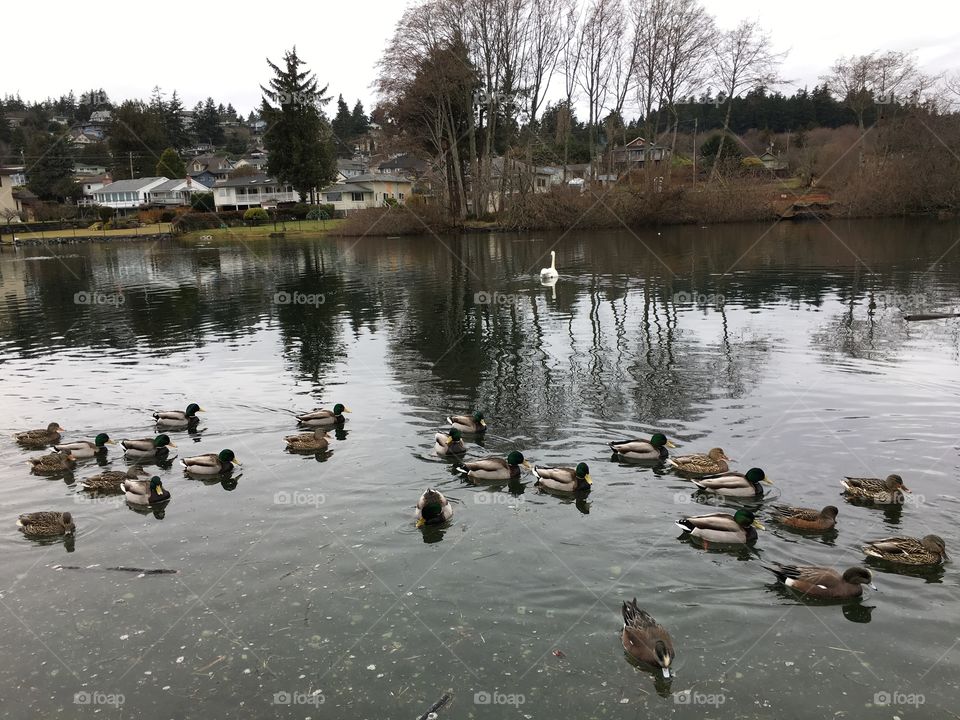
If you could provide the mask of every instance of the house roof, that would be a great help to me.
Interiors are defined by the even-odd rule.
[[[382,173],[367,173],[350,177],[350,181],[354,183],[371,182],[394,182],[411,183],[412,181],[408,178],[398,175]]]
[[[158,181],[167,181],[166,177],[146,177],[134,179],[120,180],[103,187],[96,193],[117,192],[127,192],[138,191]]]
[[[404,154],[384,161],[379,164],[379,168],[401,169],[420,171],[424,170],[428,167],[428,163],[410,154]]]
[[[275,185],[279,182],[274,178],[263,173],[246,175],[219,180],[215,183],[214,187],[218,188],[225,187],[240,187],[268,185]]]
[[[232,169],[232,163],[228,158],[220,156],[208,155],[200,155],[186,159],[185,164],[192,166],[197,163],[203,164],[205,170],[213,172],[220,170],[227,170]]]
[[[20,188],[13,191],[12,194],[15,199],[28,201],[37,200],[38,196],[33,193],[33,192],[26,188]]]
[[[103,175],[87,176],[83,176],[76,181],[82,184],[93,184],[97,183],[106,184],[111,181],[111,176],[108,174],[101,174]]]
[[[374,191],[370,188],[353,182],[335,184],[322,189],[320,193],[343,192],[354,192],[371,193]]]

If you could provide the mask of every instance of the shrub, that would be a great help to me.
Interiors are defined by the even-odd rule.
[[[190,209],[197,212],[215,212],[214,196],[213,192],[192,193],[190,200]]]
[[[115,214],[115,210],[113,208],[106,206],[101,206],[97,208],[98,218],[104,223],[108,222]]]
[[[270,220],[270,216],[266,209],[260,208],[248,208],[243,214],[243,219],[245,223],[252,225],[261,225]]]

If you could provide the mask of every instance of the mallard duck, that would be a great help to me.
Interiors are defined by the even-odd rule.
[[[697,516],[684,517],[676,523],[684,532],[707,542],[727,544],[745,544],[754,542],[757,538],[757,529],[764,529],[763,525],[757,520],[751,511],[744,509],[738,509],[734,515],[719,513]]]
[[[451,416],[447,418],[447,422],[452,427],[463,432],[479,434],[485,432],[487,428],[483,413],[478,410],[471,415],[467,415]]]
[[[581,462],[574,468],[561,467],[557,468],[534,466],[531,471],[537,478],[535,485],[557,491],[568,492],[585,491],[591,488],[592,480],[587,463]]]
[[[729,470],[728,463],[730,459],[721,448],[713,448],[706,454],[695,454],[673,457],[666,460],[667,464],[674,468],[679,472],[686,475],[697,476],[715,475],[725,473]]]
[[[15,434],[15,438],[18,443],[28,448],[41,448],[58,443],[61,438],[61,433],[65,431],[58,423],[53,422],[48,425],[46,429],[37,429],[20,432]]]
[[[106,451],[106,445],[114,445],[117,443],[110,439],[106,433],[100,433],[95,438],[93,442],[87,441],[79,441],[63,444],[54,445],[54,449],[61,452],[66,451],[78,458],[91,458]]]
[[[437,433],[435,436],[435,452],[439,455],[461,455],[465,453],[467,449],[462,439],[462,432],[455,427],[450,429],[449,433]]]
[[[181,459],[181,463],[184,467],[186,472],[195,475],[215,475],[231,472],[234,466],[242,465],[236,458],[234,452],[229,449],[224,449],[217,454],[210,453]]]
[[[73,536],[76,529],[70,512],[41,511],[19,515],[17,522],[18,528],[26,535],[37,537],[53,537],[62,535]]]
[[[453,515],[453,509],[449,502],[443,494],[429,487],[421,496],[417,502],[416,525],[419,528],[429,524],[441,524],[450,520]]]
[[[126,456],[140,458],[164,458],[168,453],[170,447],[176,447],[167,434],[161,434],[152,439],[148,438],[127,440],[122,440],[121,444],[124,448]]]
[[[911,493],[912,491],[904,485],[901,476],[892,473],[884,480],[876,478],[860,478],[846,477],[841,481],[845,493],[849,499],[871,502],[877,504],[902,504],[905,499],[904,493]]]
[[[318,427],[313,433],[307,433],[288,436],[284,438],[287,445],[287,449],[295,451],[302,451],[321,452],[327,450],[329,445],[329,434],[322,428]]]
[[[774,520],[783,525],[797,529],[813,531],[829,531],[835,527],[838,513],[837,507],[830,505],[819,511],[814,509],[788,506],[774,506],[771,510]]]
[[[787,565],[773,562],[773,567],[764,565],[763,567],[774,574],[781,583],[805,596],[826,599],[847,599],[861,597],[863,590],[862,585],[867,585],[876,591],[876,587],[872,582],[872,573],[864,567],[850,567],[842,575],[835,570],[823,567]]]
[[[610,449],[625,459],[645,461],[666,460],[669,456],[668,448],[676,448],[675,444],[668,440],[664,434],[659,432],[652,435],[650,440],[638,439],[608,442]]]
[[[324,409],[318,409],[296,417],[300,424],[313,427],[322,426],[332,426],[345,421],[343,414],[352,412],[342,404],[339,403],[334,406],[332,410]]]
[[[153,505],[165,502],[171,498],[171,494],[163,488],[161,480],[158,476],[154,476],[149,480],[135,480],[127,479],[122,482],[127,502],[136,505]]]
[[[205,412],[197,403],[190,403],[184,411],[171,410],[169,411],[160,411],[152,413],[157,425],[164,428],[174,429],[188,427],[196,424],[200,421],[196,414],[198,412]]]
[[[36,474],[53,474],[72,470],[75,466],[76,462],[74,456],[68,452],[53,452],[44,456],[29,459],[32,472]]]
[[[661,668],[665,680],[670,678],[670,667],[674,654],[672,639],[667,631],[649,614],[638,607],[636,597],[630,602],[623,602],[622,609],[624,624],[621,637],[624,650],[637,661]]]
[[[729,472],[717,475],[705,476],[698,479],[691,479],[693,483],[702,490],[723,496],[738,497],[762,497],[764,493],[762,483],[772,484],[771,480],[767,478],[763,470],[759,468],[751,468],[746,474]]]
[[[520,466],[530,468],[529,464],[524,458],[523,454],[518,451],[513,451],[505,458],[492,456],[461,464],[455,469],[474,481],[506,481],[520,476]]]
[[[909,537],[892,537],[868,542],[863,546],[863,550],[866,555],[899,564],[918,566],[927,565],[938,565],[949,559],[946,552],[944,540],[939,536],[930,534],[920,539]]]
[[[135,480],[141,476],[146,476],[147,472],[141,466],[131,466],[125,471],[106,471],[96,475],[92,476],[81,481],[81,487],[89,492],[111,493],[123,491],[123,482],[128,479]]]

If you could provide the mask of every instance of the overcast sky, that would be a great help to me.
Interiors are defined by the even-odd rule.
[[[272,5],[257,1],[134,4],[112,0],[83,5],[65,2],[4,2],[3,13],[4,32],[0,92],[33,100],[102,86],[114,101],[130,97],[146,98],[157,84],[166,91],[177,90],[188,108],[209,95],[219,102],[230,102],[245,114],[259,102],[259,84],[269,78],[265,57],[278,61],[293,44],[335,98],[341,92],[350,104],[361,98],[368,113],[376,100],[371,85],[376,73],[376,62],[403,9],[405,0],[368,0],[364,3],[289,1]],[[813,86],[835,57],[874,50],[916,50],[920,62],[930,73],[960,68],[960,6],[946,0],[852,2],[848,0],[809,0],[802,4],[757,0],[703,0],[723,28],[733,27],[743,18],[757,19],[769,30],[778,50],[789,50],[781,74],[792,81],[783,88],[789,95],[796,87]]]

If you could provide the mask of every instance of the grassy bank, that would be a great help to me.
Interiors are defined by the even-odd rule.
[[[115,237],[145,236],[171,233],[170,223],[158,223],[135,228],[108,230],[73,229],[25,233],[18,233],[3,236],[3,242],[12,243],[15,238],[21,241],[31,241],[61,238],[66,239],[73,239]]]
[[[210,229],[191,231],[180,236],[188,240],[199,240],[208,236],[214,239],[242,239],[246,240],[267,239],[274,233],[283,233],[284,237],[311,237],[322,236],[335,231],[344,221],[337,219],[331,220],[310,220],[279,222],[275,225],[271,223],[259,226],[246,226]]]

